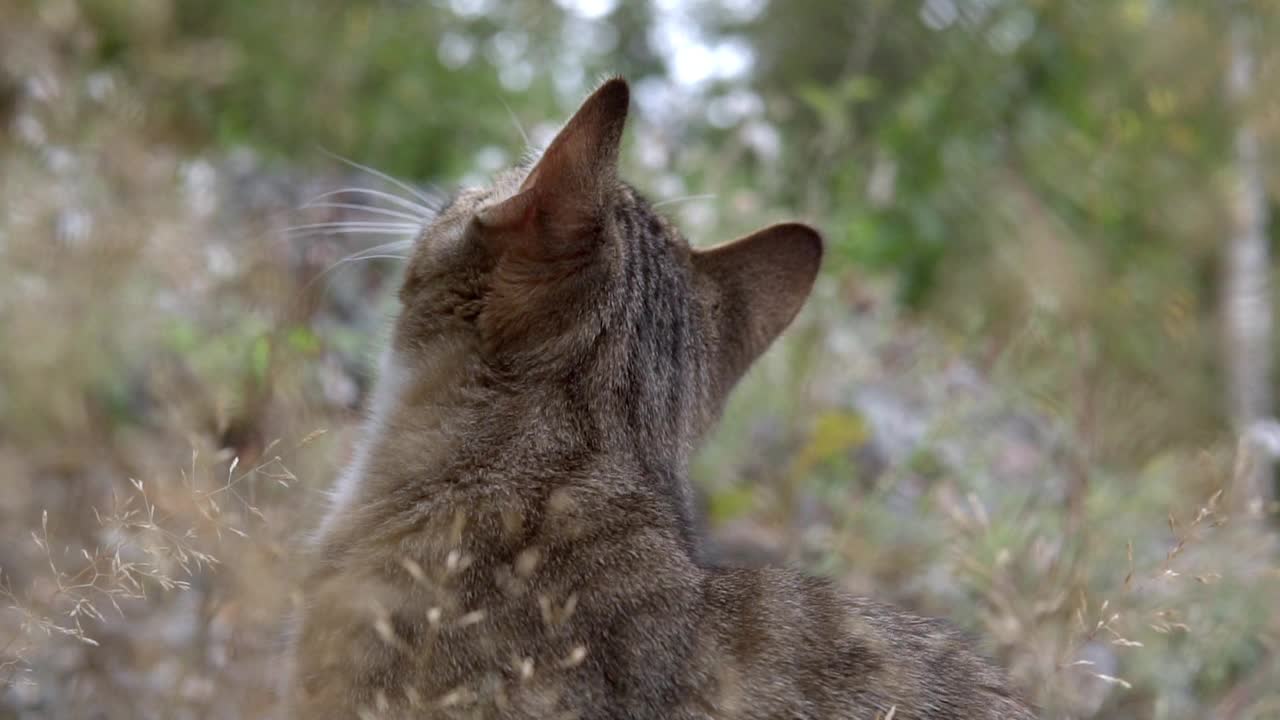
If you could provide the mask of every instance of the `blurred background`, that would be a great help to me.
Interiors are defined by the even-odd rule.
[[[624,171],[700,245],[723,241],[769,222],[802,217],[825,230],[831,250],[816,296],[787,337],[745,381],[693,473],[717,552],[747,562],[789,561],[837,578],[851,590],[949,619],[975,634],[1050,718],[1280,718],[1280,567],[1275,507],[1274,252],[1280,150],[1280,4],[1203,0],[652,0],[351,0],[343,4],[292,0],[0,0],[0,718],[260,718],[270,716],[296,567],[294,549],[349,451],[393,303],[398,261],[379,245],[412,232],[414,188],[478,182],[548,139],[600,77],[621,72],[634,83]]]

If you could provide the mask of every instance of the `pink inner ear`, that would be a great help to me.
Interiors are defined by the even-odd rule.
[[[519,187],[518,193],[522,193],[526,191],[531,190],[534,186],[541,162],[538,162],[529,172]]]
[[[620,142],[629,106],[629,90],[625,82],[615,79],[604,84],[586,100],[553,140],[522,183],[521,191],[538,186],[545,195],[543,201],[556,201],[566,195],[596,194],[610,186],[615,175]]]
[[[587,139],[582,137],[583,129],[570,126],[565,129],[544,152],[542,156],[528,174],[520,186],[520,193],[532,191],[536,187],[542,187],[549,193],[556,196],[592,187],[599,182],[599,171],[594,167],[599,151],[583,142]]]
[[[527,227],[533,220],[536,208],[535,198],[536,190],[531,186],[526,190],[522,185],[522,189],[510,198],[482,210],[476,218],[480,225],[488,229],[508,231],[519,230]]]
[[[485,239],[496,249],[522,248],[526,256],[563,257],[579,252],[591,238],[581,230],[593,227],[593,220],[607,207],[608,197],[616,184],[616,167],[620,141],[629,103],[629,91],[624,81],[614,80],[606,83],[588,98],[551,143],[524,179],[515,195],[481,211],[476,218],[478,225],[491,233]]]
[[[540,159],[530,171],[519,187],[519,192],[524,192],[532,189],[536,184],[537,177],[539,176],[545,157],[545,150],[544,157]]]

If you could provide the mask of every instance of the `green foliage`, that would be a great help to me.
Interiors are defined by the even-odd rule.
[[[499,140],[514,156],[521,148],[503,100],[507,93],[498,82],[498,68],[483,56],[503,28],[520,28],[503,36],[506,43],[518,46],[557,29],[560,16],[533,3],[513,3],[484,16],[463,20],[431,3],[392,4],[370,0],[336,5],[293,0],[265,3],[242,0],[212,3],[195,0],[88,0],[84,9],[97,37],[97,61],[145,79],[158,123],[192,143],[249,144],[274,156],[314,159],[318,146],[372,164],[388,172],[415,179],[454,178],[471,169],[475,150]],[[540,76],[521,104],[542,115],[552,110],[546,76]],[[546,47],[535,44],[522,52],[519,61],[536,65],[551,58]],[[446,61],[442,43],[453,43],[455,57]],[[466,108],[467,122],[460,122],[460,108]]]
[[[1161,419],[1150,423],[1151,443],[1196,441],[1225,422],[1219,402],[1217,252],[1224,238],[1227,209],[1222,174],[1230,161],[1232,114],[1223,96],[1225,33],[1217,4],[1121,2],[1101,4],[1008,1],[985,3],[773,3],[756,21],[724,30],[749,34],[760,57],[754,83],[792,143],[781,167],[764,170],[797,179],[771,185],[824,220],[833,245],[833,268],[867,267],[896,276],[899,300],[922,316],[971,338],[985,352],[1010,342],[1031,323],[1052,325],[1045,340],[1089,346],[1087,383],[1101,387],[1135,387],[1165,396]],[[1029,380],[1059,348],[1030,351],[1025,345],[1011,359]],[[1060,384],[1039,390],[1056,405],[1084,397],[1082,388]],[[810,43],[833,27],[847,28],[853,43]],[[1107,447],[1117,429],[1099,426],[1092,443]],[[1280,15],[1259,4],[1259,23],[1274,24]],[[1104,454],[1109,461],[1140,458],[1128,449]]]

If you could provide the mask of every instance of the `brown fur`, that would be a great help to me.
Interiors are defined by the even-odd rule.
[[[489,189],[465,191],[422,232],[406,272],[400,316],[365,444],[314,544],[313,567],[305,582],[290,701],[296,718],[879,718],[1032,718],[1000,674],[945,625],[844,595],[829,582],[786,570],[721,569],[702,562],[693,533],[686,468],[696,440],[710,427],[735,381],[791,321],[809,293],[823,253],[818,233],[800,224],[777,225],[711,251],[693,251],[677,231],[616,175],[618,147],[628,106],[628,86],[613,79],[590,97],[533,168],[504,174]]]

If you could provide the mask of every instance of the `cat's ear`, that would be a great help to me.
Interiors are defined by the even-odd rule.
[[[597,194],[610,191],[616,178],[620,144],[629,108],[630,92],[626,80],[615,78],[604,83],[584,101],[578,110],[554,139],[525,179],[520,189],[541,188],[548,194],[555,192]]]
[[[513,196],[480,212],[476,218],[481,227],[502,233],[511,241],[532,244],[528,249],[552,252],[574,250],[564,246],[591,229],[610,203],[617,186],[617,167],[622,135],[628,111],[630,92],[625,80],[615,78],[606,82],[588,97],[543,153]]]
[[[726,394],[751,364],[793,320],[810,294],[819,269],[823,252],[823,242],[819,233],[808,225],[788,223],[768,227],[735,241],[693,253],[693,265],[700,278],[716,336],[717,382],[721,395]]]

